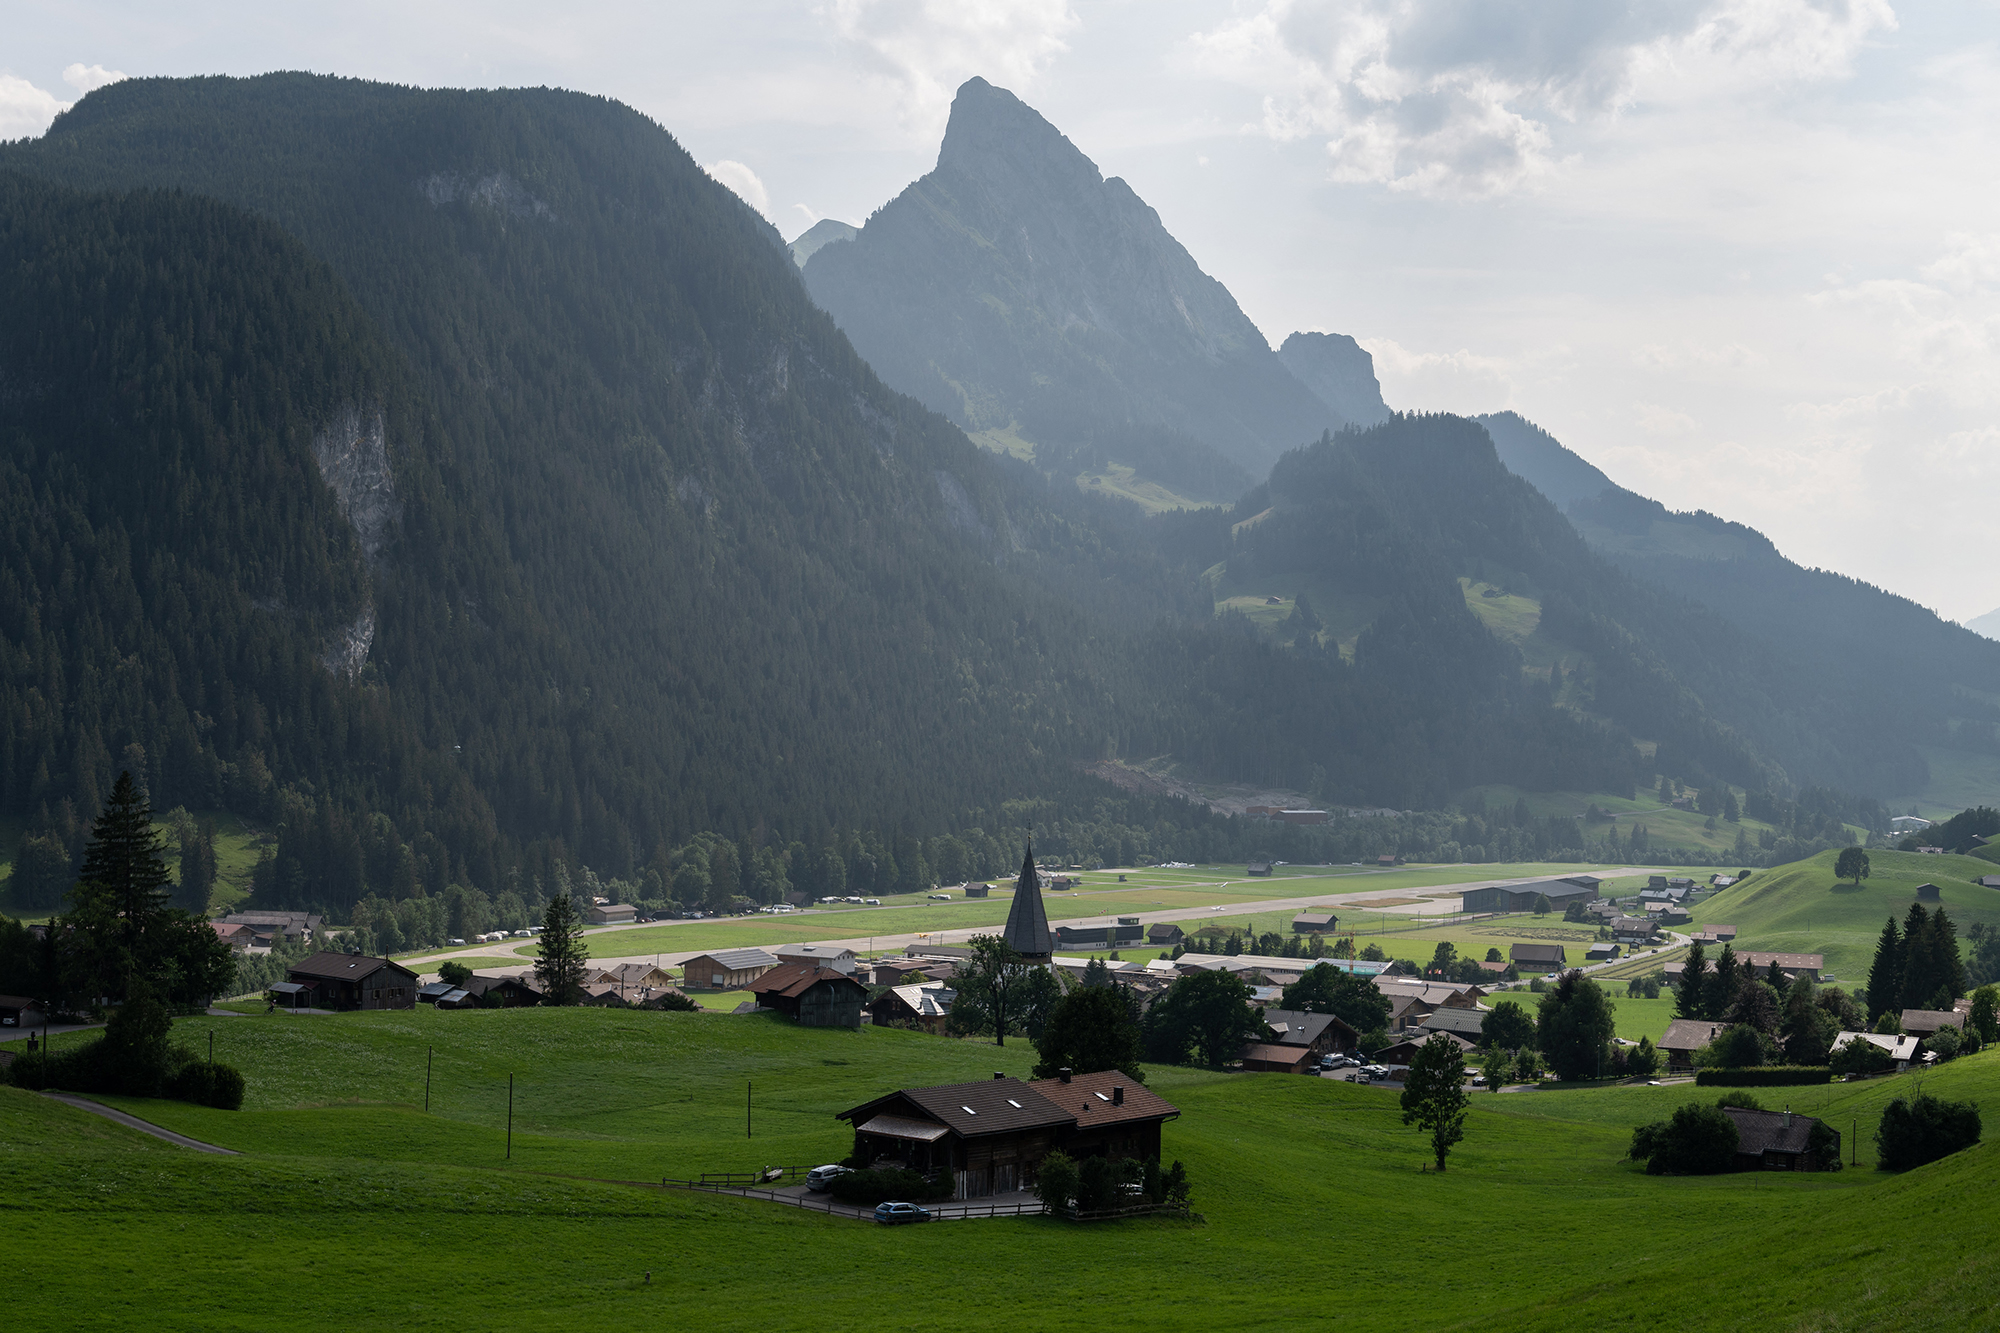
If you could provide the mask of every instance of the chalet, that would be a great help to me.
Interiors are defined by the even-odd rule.
[[[1737,1129],[1739,1141],[1733,1163],[1734,1170],[1816,1171],[1839,1168],[1841,1138],[1837,1131],[1829,1131],[1832,1135],[1825,1160],[1812,1150],[1812,1130],[1821,1123],[1814,1118],[1785,1111],[1752,1110],[1739,1107],[1722,1107]]]
[[[873,960],[866,978],[873,985],[891,987],[948,980],[956,974],[957,965],[953,960],[932,958],[890,957]],[[863,974],[857,969],[857,978]]]
[[[957,1197],[971,1199],[1030,1187],[1045,1156],[1059,1148],[1074,1154],[1151,1159],[1159,1157],[1161,1124],[1179,1114],[1177,1109],[1124,1074],[1112,1071],[1026,1083],[998,1074],[991,1080],[897,1091],[837,1114],[854,1127],[854,1160],[863,1167],[900,1166],[927,1174],[950,1172]]]
[[[1265,1040],[1247,1044],[1242,1057],[1246,1071],[1305,1072],[1300,1066],[1313,1067],[1323,1055],[1354,1050],[1358,1036],[1350,1026],[1336,1016],[1267,1008],[1261,1015],[1267,1032]]]
[[[1823,955],[1815,953],[1796,953],[1753,951],[1735,951],[1735,956],[1739,967],[1753,968],[1759,972],[1765,972],[1774,961],[1781,972],[1793,980],[1804,974],[1817,983],[1823,966]]]
[[[1533,912],[1538,898],[1546,896],[1554,912],[1564,913],[1571,903],[1586,904],[1598,897],[1599,878],[1590,876],[1570,877],[1506,885],[1497,885],[1466,889],[1461,892],[1461,911],[1467,913]]]
[[[2000,876],[1984,876],[1977,882],[1983,887],[1991,889],[2000,889]]]
[[[1447,1032],[1477,1045],[1483,1040],[1483,1023],[1490,1010],[1441,1006],[1431,1011],[1413,1030],[1421,1033]]]
[[[1591,963],[1601,963],[1614,961],[1620,956],[1621,946],[1617,943],[1598,943],[1590,946],[1586,953],[1586,962]]]
[[[1653,875],[1649,876],[1647,888],[1652,889],[1665,890],[1668,886],[1668,881],[1666,876]]]
[[[1679,904],[1670,904],[1649,915],[1657,924],[1665,926],[1676,926],[1688,924],[1692,921],[1691,913],[1687,907]]]
[[[28,1025],[29,1020],[27,1016],[35,1012],[33,999],[25,997],[0,995],[0,1028],[21,1028]]]
[[[1918,854],[1935,855],[1943,855],[1944,849],[1938,846],[1918,846],[1915,850]]]
[[[1880,1034],[1844,1031],[1837,1034],[1831,1045],[1831,1050],[1838,1051],[1852,1041],[1861,1041],[1875,1046],[1894,1062],[1898,1071],[1906,1070],[1918,1057],[1921,1038],[1907,1034]]]
[[[1310,933],[1329,934],[1334,932],[1337,926],[1337,917],[1333,911],[1315,909],[1310,911],[1299,913],[1292,919],[1291,930],[1295,933]]]
[[[441,998],[458,990],[451,982],[439,981],[426,984],[418,988],[416,998],[419,1004],[436,1004]]]
[[[1949,1012],[1917,1009],[1906,1009],[1901,1012],[1901,1026],[1905,1034],[1925,1041],[1944,1028],[1949,1027],[1964,1031],[1968,1014],[1964,1012],[1954,1011]]]
[[[1728,1023],[1678,1018],[1671,1021],[1656,1047],[1665,1059],[1670,1071],[1684,1072],[1692,1069],[1694,1053],[1710,1043],[1718,1033],[1727,1029]]]
[[[868,999],[868,988],[849,974],[815,962],[781,964],[760,974],[749,986],[759,1007],[784,1013],[805,1027],[860,1027],[863,1008]]]
[[[844,973],[854,973],[858,965],[854,950],[836,945],[789,944],[780,946],[773,952],[781,963],[816,963]]]
[[[1689,877],[1670,877],[1667,881],[1667,887],[1670,891],[1678,889],[1684,893],[1692,891],[1695,887],[1694,880]]]
[[[779,965],[779,960],[762,949],[752,947],[716,951],[690,958],[683,966],[683,985],[690,989],[711,989],[722,990],[746,988],[766,972]]]
[[[989,884],[982,882],[967,882],[960,887],[965,898],[972,899],[985,899],[989,897],[991,889]]]
[[[1065,949],[1088,948],[1112,948],[1139,944],[1143,938],[1144,931],[1136,915],[1071,923],[1058,926],[1053,931],[1055,947]]]
[[[1151,947],[1169,948],[1181,944],[1185,938],[1185,932],[1179,925],[1171,923],[1156,923],[1148,927],[1146,934],[1146,943]]]
[[[1561,944],[1515,943],[1509,947],[1510,962],[1521,972],[1551,972],[1563,970],[1567,965],[1566,949]]]
[[[936,1035],[946,1034],[950,1010],[955,997],[955,990],[948,985],[920,983],[891,987],[867,1005],[874,1026],[915,1029]]]
[[[1705,945],[1733,941],[1737,935],[1737,929],[1734,925],[1717,923],[1705,926],[1691,937],[1696,941]]]
[[[288,983],[310,993],[310,1007],[338,1010],[410,1009],[416,1005],[417,973],[388,959],[322,951],[295,964],[288,970]]]
[[[1386,1065],[1407,1067],[1413,1062],[1421,1048],[1430,1041],[1440,1037],[1455,1044],[1462,1056],[1475,1050],[1475,1044],[1454,1033],[1442,1032],[1412,1037],[1375,1053],[1374,1058],[1376,1062]]]
[[[212,921],[208,923],[218,938],[234,951],[244,952],[257,943],[256,928],[249,925],[219,921]]]
[[[587,923],[595,925],[630,924],[637,920],[637,908],[631,904],[610,904],[594,904],[585,910],[584,916]]]
[[[1246,874],[1251,877],[1270,877],[1272,873],[1272,867],[1268,861],[1258,860],[1249,862],[1246,868]]]
[[[1618,944],[1630,946],[1644,944],[1652,940],[1658,932],[1657,922],[1645,917],[1619,916],[1608,923],[1614,939]]]
[[[543,1003],[545,996],[536,985],[527,979],[532,973],[525,972],[518,974],[498,974],[476,973],[465,983],[464,989],[472,998],[473,1002],[485,1007],[533,1007]]]
[[[254,943],[261,947],[269,947],[276,938],[310,942],[323,927],[324,919],[320,914],[296,911],[250,911],[227,914],[222,919],[223,924],[251,926],[255,933]]]
[[[1918,886],[1915,891],[1916,898],[1921,901],[1939,901],[1941,897],[1941,890],[1935,883],[1925,883]]]
[[[585,1006],[612,1008],[629,1008],[633,1006],[617,985],[612,983],[596,982],[584,985],[579,1003]]]
[[[593,978],[593,984],[610,984],[622,987],[635,998],[639,993],[672,989],[674,984],[671,974],[665,969],[654,964],[638,963],[627,963],[599,970]]]

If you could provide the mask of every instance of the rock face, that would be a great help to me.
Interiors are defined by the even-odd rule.
[[[1145,473],[1157,452],[1184,474],[1240,477],[1236,467],[1204,468],[1187,456],[1190,444],[1260,476],[1280,454],[1345,423],[1288,371],[1224,286],[1204,272],[1124,180],[1109,178],[1045,119],[1008,92],[975,78],[959,88],[936,168],[876,213],[850,243],[823,246],[804,265],[806,285],[883,379],[972,430],[1005,430],[1041,448],[1094,449]]]
[[[1370,354],[1350,336],[1341,334],[1293,332],[1279,349],[1278,357],[1288,370],[1330,408],[1356,426],[1371,426],[1387,420],[1391,414],[1383,399]]]
[[[373,565],[388,542],[400,512],[387,453],[384,421],[380,412],[368,414],[352,404],[335,413],[328,426],[314,435],[313,451],[319,470],[356,534],[365,557]]]

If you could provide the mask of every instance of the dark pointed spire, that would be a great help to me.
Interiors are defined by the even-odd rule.
[[[1048,924],[1041,896],[1039,877],[1030,844],[1026,851],[1002,938],[1014,951],[1028,961],[1046,961],[1052,956],[1054,940]]]

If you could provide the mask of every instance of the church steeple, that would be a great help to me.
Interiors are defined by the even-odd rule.
[[[1041,896],[1039,877],[1030,843],[1025,854],[1002,937],[1009,946],[1027,962],[1047,962],[1052,958],[1054,939],[1050,930]]]

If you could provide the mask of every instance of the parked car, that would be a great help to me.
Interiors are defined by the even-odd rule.
[[[861,900],[864,905],[881,906],[881,900],[877,898],[865,898]]]
[[[1471,1078],[1471,1084],[1475,1087],[1483,1087],[1487,1085],[1487,1077],[1482,1073],[1474,1073]]]
[[[467,942],[462,938],[448,938],[448,945],[453,946],[463,946]]]
[[[1361,1073],[1371,1080],[1382,1080],[1388,1077],[1389,1071],[1387,1067],[1379,1064],[1370,1064],[1361,1067]]]
[[[929,900],[938,901],[952,901],[950,894],[946,893],[932,893],[927,895]]]
[[[806,1185],[809,1191],[820,1192],[827,1190],[835,1179],[850,1172],[851,1168],[836,1164],[828,1164],[811,1169],[806,1178]]]
[[[928,1211],[913,1203],[900,1201],[887,1201],[878,1205],[874,1214],[876,1222],[887,1224],[931,1221],[931,1215]]]

